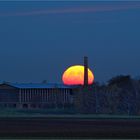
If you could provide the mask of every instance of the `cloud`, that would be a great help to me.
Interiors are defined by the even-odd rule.
[[[4,17],[7,16],[35,16],[42,15],[57,14],[62,14],[77,13],[89,13],[102,12],[117,11],[127,10],[131,9],[135,9],[140,8],[140,3],[132,4],[128,3],[130,4],[116,5],[105,5],[89,6],[75,7],[65,8],[49,9],[42,10],[38,10],[23,12],[7,13],[0,13],[1,18],[3,15]]]

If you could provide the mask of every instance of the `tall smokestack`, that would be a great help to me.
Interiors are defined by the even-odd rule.
[[[87,86],[88,84],[88,57],[85,56],[84,59],[84,86]]]

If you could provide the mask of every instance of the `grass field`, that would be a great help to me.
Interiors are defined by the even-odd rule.
[[[120,115],[115,115],[99,114],[69,114],[71,113],[65,114],[60,110],[60,113],[58,109],[56,114],[56,112],[52,113],[48,113],[48,111],[40,110],[25,110],[9,109],[0,109],[0,117],[27,117],[37,117],[58,118],[71,118],[88,119],[118,119],[116,118],[121,119],[140,119],[140,116],[136,116]]]
[[[133,138],[133,139],[137,137],[140,138],[140,119],[135,117],[135,116],[131,117],[125,116],[121,119],[120,116],[110,116],[82,115],[47,115],[42,117],[38,116],[35,115],[34,117],[30,116],[26,115],[28,116],[23,116],[17,117],[19,116],[9,117],[0,117],[0,138],[17,138],[15,139],[22,138],[29,138],[27,139],[35,138],[40,139],[38,138],[65,139],[69,139],[80,138],[84,139],[90,138],[94,139],[99,138],[126,138]]]

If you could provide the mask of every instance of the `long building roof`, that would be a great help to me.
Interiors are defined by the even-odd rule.
[[[39,89],[50,88],[74,88],[74,86],[68,86],[63,84],[49,83],[5,83],[5,84],[16,88],[25,89],[31,89],[35,88]]]

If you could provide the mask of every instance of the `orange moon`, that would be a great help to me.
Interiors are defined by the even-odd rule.
[[[76,66],[72,66],[67,69],[66,70],[63,74],[62,79],[62,80],[65,85],[83,85],[84,83],[84,66],[80,65],[74,65]],[[88,83],[89,85],[93,83],[94,79],[94,76],[91,70],[88,68]]]

